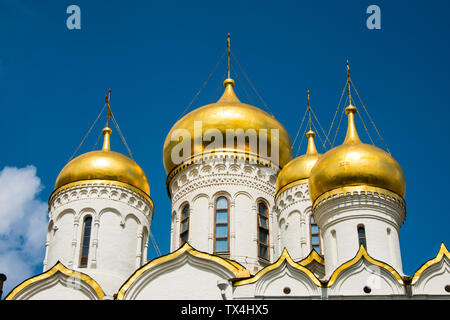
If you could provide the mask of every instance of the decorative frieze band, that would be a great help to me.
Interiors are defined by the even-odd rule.
[[[144,197],[136,192],[125,187],[112,184],[98,184],[94,183],[90,184],[76,185],[72,187],[64,189],[52,195],[52,196],[49,202],[49,212],[52,212],[61,206],[78,200],[95,199],[106,199],[125,203],[139,210],[147,216],[153,211],[153,204]]]

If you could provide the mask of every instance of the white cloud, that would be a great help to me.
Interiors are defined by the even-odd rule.
[[[47,224],[47,204],[39,199],[38,195],[42,188],[41,181],[36,175],[36,168],[33,166],[28,166],[23,168],[7,167],[0,171],[0,273],[4,273],[8,278],[4,285],[2,299],[13,288],[22,281],[34,275],[37,267],[42,266],[45,251],[45,240]]]

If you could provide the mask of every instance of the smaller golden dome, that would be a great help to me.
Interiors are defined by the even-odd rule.
[[[404,198],[406,185],[404,175],[401,167],[393,157],[381,149],[372,145],[362,143],[359,137],[355,126],[354,119],[357,109],[355,106],[349,105],[345,110],[348,116],[348,127],[346,137],[342,145],[335,147],[324,154],[315,165],[311,172],[309,183],[309,191],[312,202],[314,206],[323,199],[332,196],[354,191],[376,192],[400,199]]]
[[[308,141],[308,145],[307,150],[305,154],[296,158],[292,160],[283,167],[278,176],[276,183],[276,191],[277,195],[288,187],[293,186],[300,183],[306,183],[310,176],[311,170],[317,161],[319,159],[320,155],[317,151],[314,140],[315,136],[314,132],[310,130],[306,134]]]
[[[95,180],[103,183],[124,184],[136,188],[149,197],[150,195],[150,189],[148,180],[145,174],[139,165],[134,161],[128,157],[120,153],[116,152],[110,150],[110,135],[113,131],[107,127],[103,129],[104,138],[104,142],[102,150],[93,151],[83,154],[72,160],[63,168],[57,177],[54,190],[57,190],[62,187],[69,185],[86,184]]]

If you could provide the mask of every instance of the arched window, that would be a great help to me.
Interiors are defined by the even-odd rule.
[[[81,245],[81,253],[80,264],[80,268],[86,268],[88,264],[88,259],[90,243],[91,228],[92,222],[92,217],[88,216],[84,219],[83,226],[83,235]]]
[[[260,201],[257,206],[258,208],[258,256],[264,259],[269,260],[269,218],[267,205],[264,202]]]
[[[183,206],[181,214],[180,227],[180,246],[187,242],[188,242],[189,230],[189,204],[187,204]]]
[[[311,249],[314,249],[317,253],[321,253],[320,246],[319,229],[317,224],[314,219],[313,215],[311,213],[310,220],[310,225],[311,245]]]
[[[358,235],[359,246],[362,245],[366,248],[367,248],[366,240],[366,236],[365,229],[364,225],[358,225],[357,229]]]
[[[228,238],[229,230],[229,202],[226,196],[221,196],[216,199],[215,206],[215,234],[214,253],[224,253],[229,252],[229,236]]]

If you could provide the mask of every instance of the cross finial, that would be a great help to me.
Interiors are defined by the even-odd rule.
[[[311,131],[311,114],[310,99],[310,93],[309,88],[307,91],[308,105],[309,121],[309,125]]]
[[[231,61],[231,50],[230,37],[230,33],[228,33],[227,40],[227,44],[228,60],[228,78],[230,78]]]
[[[308,110],[312,109],[310,107],[310,91],[308,88],[307,92],[308,102]]]
[[[347,77],[348,93],[349,103],[351,106],[351,92],[350,87],[351,83],[350,74],[349,62],[347,58]]]
[[[108,93],[109,94],[105,94],[105,101],[107,105],[108,108],[107,113],[107,118],[106,127],[109,127],[109,118],[110,118],[112,114],[110,106],[111,91],[110,87]]]
[[[107,113],[107,117],[106,126],[102,131],[104,138],[103,146],[102,150],[105,151],[109,151],[110,149],[110,136],[112,132],[112,131],[109,127],[109,119],[112,118],[112,112],[110,107],[111,89],[109,89],[108,94],[105,94],[105,101],[108,108]]]

